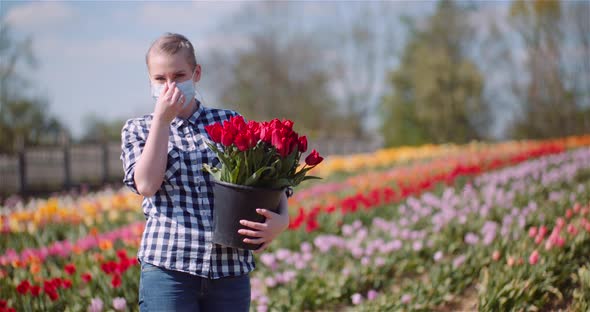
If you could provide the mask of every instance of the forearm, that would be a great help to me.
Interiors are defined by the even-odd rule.
[[[151,125],[145,146],[139,159],[136,164],[134,177],[139,193],[148,197],[154,195],[161,186],[164,176],[167,160],[167,149],[169,137],[169,124],[154,118]]]

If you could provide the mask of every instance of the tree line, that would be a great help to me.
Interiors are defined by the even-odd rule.
[[[590,123],[590,3],[581,1],[535,0],[518,0],[505,4],[440,0],[429,15],[398,16],[396,2],[344,3],[324,3],[332,14],[308,21],[297,2],[263,2],[249,3],[229,21],[223,22],[225,28],[238,31],[243,44],[232,49],[225,47],[208,51],[203,57],[204,75],[210,75],[215,83],[207,86],[217,102],[238,110],[251,119],[291,118],[301,130],[313,137],[370,139],[378,134],[388,146],[451,142],[460,143],[481,140],[561,137],[588,132]],[[70,135],[67,126],[45,113],[48,103],[16,91],[25,89],[28,82],[17,70],[20,66],[35,66],[35,61],[30,49],[30,41],[17,42],[12,39],[7,26],[0,30],[0,133],[0,152],[10,152],[19,146],[55,143]],[[123,121],[89,117],[85,134],[78,141],[89,142],[118,140]]]

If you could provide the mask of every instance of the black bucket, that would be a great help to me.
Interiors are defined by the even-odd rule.
[[[263,208],[278,213],[278,208],[283,190],[252,187],[227,183],[218,181],[212,179],[214,192],[213,223],[214,221],[213,242],[220,245],[236,248],[254,250],[258,249],[261,245],[257,245],[245,243],[242,240],[248,237],[238,233],[238,229],[250,229],[240,224],[239,220],[247,220],[261,223],[265,222],[266,218],[256,212],[256,208]]]

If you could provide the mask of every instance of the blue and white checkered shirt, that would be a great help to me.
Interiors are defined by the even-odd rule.
[[[204,142],[210,139],[205,129],[207,125],[226,120],[239,114],[230,110],[208,108],[197,102],[199,106],[195,113],[187,119],[175,118],[170,125],[167,166],[164,179],[160,189],[155,195],[143,198],[142,209],[147,221],[137,256],[138,260],[168,269],[185,272],[196,275],[215,279],[228,276],[237,276],[251,272],[255,267],[254,258],[251,251],[221,246],[212,242],[212,227],[213,191],[210,175],[202,171],[202,164],[207,163],[215,167],[220,161]],[[135,164],[140,157],[148,135],[153,115],[148,115],[128,120],[122,130],[122,158],[124,170],[124,183],[133,191],[139,194],[134,181]]]

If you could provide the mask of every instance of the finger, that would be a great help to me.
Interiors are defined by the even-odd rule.
[[[174,88],[174,91],[171,100],[171,102],[173,105],[178,103],[179,101],[179,99],[182,94],[178,88]]]
[[[174,93],[177,88],[176,87],[176,83],[174,82],[170,82],[172,83],[167,83],[168,87],[168,89],[166,93],[165,92],[166,96],[167,99],[171,99]]]
[[[270,244],[265,242],[263,245],[254,251],[255,254],[259,254],[263,251],[268,248],[269,245]]]
[[[254,231],[245,229],[241,229],[237,232],[240,234],[251,237],[263,237],[263,233],[259,231]]]
[[[266,209],[257,208],[256,211],[257,213],[264,216],[268,219],[272,219],[277,216],[279,215],[275,213]]]
[[[248,227],[252,229],[261,230],[266,230],[268,227],[266,223],[259,223],[246,220],[240,220],[240,224],[244,226]]]
[[[267,241],[266,240],[265,238],[258,238],[254,239],[250,238],[247,238],[243,239],[243,242],[249,244],[261,244]]]

